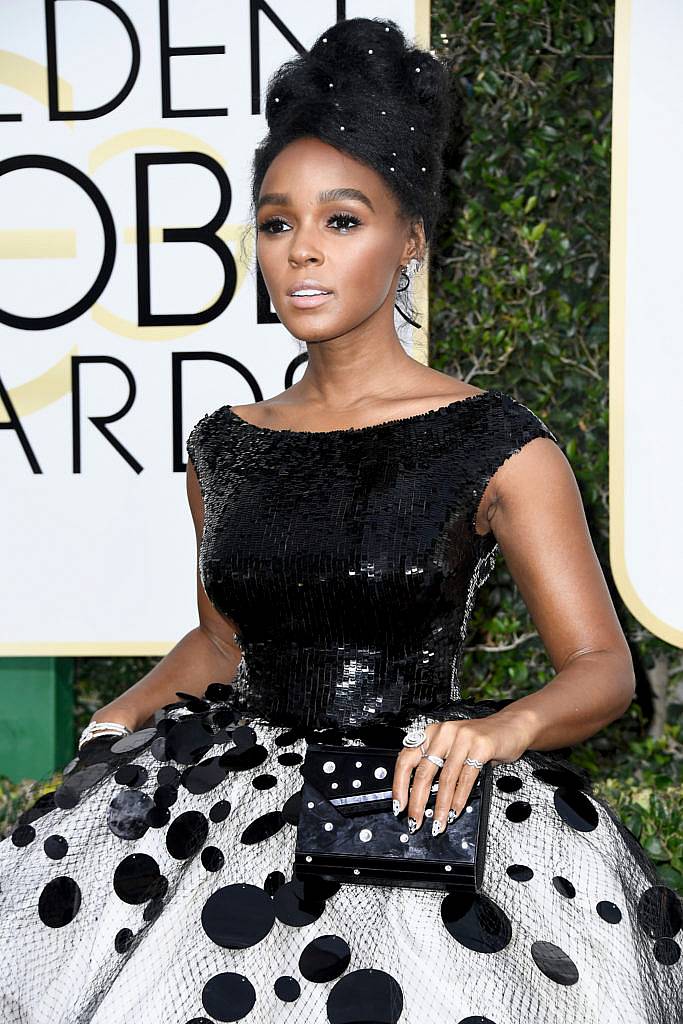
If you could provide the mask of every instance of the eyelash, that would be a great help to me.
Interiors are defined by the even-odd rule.
[[[361,225],[363,223],[354,215],[342,211],[331,214],[328,220],[328,224],[332,221],[336,220],[348,222],[346,230],[353,226]],[[276,224],[286,224],[286,221],[280,217],[274,216],[261,223],[258,227],[259,232],[274,235],[285,233],[281,231],[273,231],[269,230],[270,226]],[[339,228],[334,230],[340,231]]]

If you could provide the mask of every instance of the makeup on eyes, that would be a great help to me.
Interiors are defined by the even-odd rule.
[[[345,229],[333,229],[340,233],[344,230],[348,230],[363,223],[356,215],[343,211],[338,211],[329,215],[327,222],[338,220],[345,222],[347,226]],[[278,215],[274,215],[261,222],[258,226],[259,232],[273,235],[285,233],[281,231],[273,231],[269,228],[276,224],[287,224],[286,219]]]

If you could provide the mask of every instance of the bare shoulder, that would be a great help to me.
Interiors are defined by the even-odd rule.
[[[490,478],[482,495],[476,518],[477,532],[481,534],[494,530],[498,536],[507,524],[509,529],[521,529],[523,524],[538,513],[538,509],[542,507],[548,512],[553,508],[565,512],[582,504],[577,482],[570,463],[562,449],[550,436],[537,436],[528,441],[502,462]]]

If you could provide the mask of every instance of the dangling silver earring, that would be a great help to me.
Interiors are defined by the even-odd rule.
[[[405,277],[405,284],[397,286],[397,291],[404,291],[410,286],[410,278],[407,272],[407,266],[401,266],[401,278]],[[398,304],[395,303],[395,308],[403,318],[407,322],[416,328],[421,329],[422,325],[413,320],[405,314]]]
[[[403,291],[407,289],[410,284],[410,280],[409,276],[407,272],[407,266],[401,266],[401,278],[405,278],[405,284],[401,284],[397,287],[397,291]]]

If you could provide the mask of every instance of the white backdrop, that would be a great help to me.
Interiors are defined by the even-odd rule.
[[[683,7],[679,0],[617,0],[613,118],[612,209],[610,301],[610,540],[612,569],[619,591],[636,618],[656,635],[678,647],[683,647],[683,591],[680,523],[683,506],[683,358],[681,242],[683,235],[683,203],[681,199],[681,170],[683,163]]]
[[[247,0],[118,0],[1,0],[0,15],[0,467],[2,474],[0,655],[165,654],[196,621],[194,532],[185,494],[185,437],[200,416],[228,402],[238,404],[276,393],[285,386],[287,369],[298,379],[305,367],[296,361],[306,351],[276,319],[263,286],[257,303],[257,273],[242,261],[239,238],[248,215],[249,167],[254,148],[267,131],[261,110],[269,75],[340,16],[392,17],[420,46],[429,47],[429,3],[422,0],[368,0],[353,2],[278,0],[253,5]],[[177,243],[163,238],[165,228],[200,228],[217,217],[218,252],[194,237]],[[219,303],[218,311],[198,324],[196,314]]]

